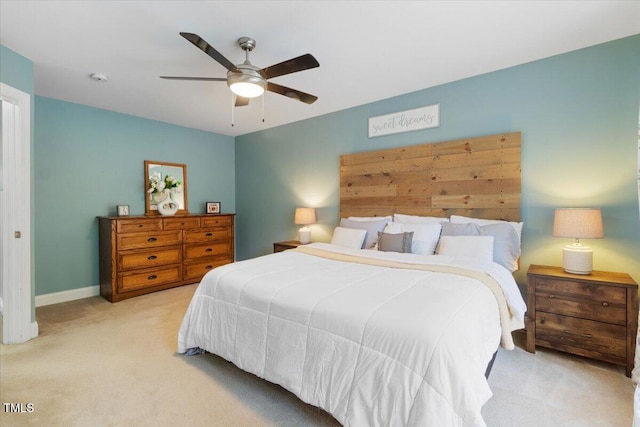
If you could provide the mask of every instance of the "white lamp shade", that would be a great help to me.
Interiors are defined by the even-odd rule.
[[[604,238],[602,218],[600,209],[586,208],[559,208],[555,210],[553,236],[557,237],[582,238]]]
[[[316,213],[315,208],[296,208],[295,213],[294,223],[298,225],[305,225],[314,224],[316,221]]]

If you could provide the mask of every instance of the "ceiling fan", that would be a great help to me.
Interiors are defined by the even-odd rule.
[[[185,77],[159,76],[164,79],[178,80],[225,81],[233,93],[237,95],[235,106],[243,106],[248,105],[250,99],[262,95],[265,90],[289,97],[308,104],[315,102],[319,98],[304,92],[267,81],[272,78],[313,68],[319,67],[319,63],[310,53],[261,69],[250,63],[249,54],[256,46],[255,39],[248,37],[242,37],[237,40],[238,44],[246,54],[246,60],[241,64],[233,64],[198,35],[191,33],[181,32],[180,35],[225,67],[228,71],[227,78],[201,77]]]

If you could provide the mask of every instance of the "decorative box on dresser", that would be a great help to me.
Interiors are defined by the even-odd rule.
[[[234,214],[203,215],[191,214],[178,216],[99,217],[100,261],[100,294],[109,301],[114,302],[160,290],[198,282],[206,272],[214,268],[234,261]]]
[[[628,274],[599,271],[594,271],[589,275],[578,275],[565,272],[561,267],[531,265],[527,273],[527,351],[534,352],[536,345],[604,361],[625,367],[627,376],[631,375],[634,361],[636,333],[638,324],[638,285]]]

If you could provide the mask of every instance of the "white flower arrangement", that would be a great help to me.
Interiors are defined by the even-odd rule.
[[[175,192],[180,192],[182,189],[182,183],[174,177],[170,175],[165,175],[163,180],[159,172],[154,172],[149,179],[149,187],[147,192],[153,194],[158,194],[162,193],[166,191]]]

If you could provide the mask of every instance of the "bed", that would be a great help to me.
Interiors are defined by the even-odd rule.
[[[522,328],[526,307],[511,272],[517,267],[520,243],[519,186],[517,190],[518,212],[510,205],[514,195],[499,187],[500,198],[494,195],[497,181],[505,181],[508,188],[514,188],[512,177],[492,178],[488,174],[514,169],[479,165],[476,159],[494,164],[502,157],[487,153],[488,142],[477,151],[473,141],[456,141],[440,145],[436,154],[419,146],[403,151],[404,160],[392,159],[392,165],[411,168],[429,163],[417,160],[405,161],[408,152],[414,150],[441,158],[446,149],[452,154],[481,152],[479,157],[471,157],[474,185],[455,184],[467,193],[465,205],[459,208],[444,205],[460,203],[460,196],[441,197],[431,194],[421,198],[381,194],[376,178],[402,175],[412,183],[425,172],[415,169],[412,174],[380,168],[375,173],[362,162],[341,158],[341,182],[349,191],[341,191],[341,216],[345,215],[336,228],[331,243],[316,243],[215,268],[202,279],[188,308],[179,331],[178,353],[190,353],[200,349],[219,355],[244,370],[286,388],[307,403],[323,408],[345,426],[485,426],[480,409],[492,395],[485,374],[499,345],[512,350],[511,331]],[[389,162],[389,150],[382,155],[363,155],[375,162]],[[413,207],[419,198],[423,210],[413,210],[393,204],[409,202]],[[496,146],[512,144],[511,139],[495,136]],[[354,173],[369,176],[353,186]],[[369,183],[379,190],[365,189]],[[386,202],[371,201],[382,196]],[[477,213],[478,218],[461,214]],[[469,194],[472,187],[479,195]]]

